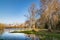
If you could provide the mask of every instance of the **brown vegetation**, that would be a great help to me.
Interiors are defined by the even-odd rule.
[[[41,28],[47,28],[48,30],[53,31],[53,30],[56,30],[56,29],[58,26],[57,25],[58,23],[60,24],[59,21],[60,21],[60,1],[59,0],[40,0],[41,3],[42,3],[42,5],[41,8],[39,10],[37,9],[37,12],[33,10],[36,10],[36,9],[34,9],[35,7],[32,6],[33,8],[32,10],[30,10],[31,11],[30,14],[34,14],[30,16],[30,18],[29,18],[32,25],[34,25],[34,27],[38,27],[38,23],[40,25],[39,27]],[[34,17],[34,15],[37,15],[38,12],[38,15],[40,15],[40,18],[35,21],[36,18],[33,18]],[[36,23],[36,24],[32,24],[32,23]],[[31,20],[34,20],[31,22]],[[32,17],[32,19],[30,19]],[[36,13],[35,12],[36,12]],[[33,26],[32,27],[33,27]]]

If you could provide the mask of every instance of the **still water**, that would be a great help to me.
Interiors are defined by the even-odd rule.
[[[20,29],[4,29],[4,31],[1,35],[0,33],[0,40],[39,40],[39,38],[37,37],[34,36],[36,35],[30,35],[22,33],[10,33],[11,31],[18,30],[22,30]]]

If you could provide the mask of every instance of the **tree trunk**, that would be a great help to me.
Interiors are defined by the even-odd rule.
[[[48,31],[53,32],[52,27],[49,23],[48,27],[49,25],[48,30]]]
[[[35,29],[35,23],[33,26],[33,29]]]

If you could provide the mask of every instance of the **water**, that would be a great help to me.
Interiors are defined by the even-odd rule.
[[[20,29],[4,29],[4,31],[0,36],[0,40],[31,40],[33,39],[31,38],[33,37],[28,37],[28,35],[23,33],[10,33],[11,31],[18,30],[22,30]],[[34,39],[33,40],[38,40],[36,38]]]
[[[12,28],[8,29],[4,29],[4,31],[2,30],[0,30],[0,40],[39,40],[42,38],[38,39],[40,38],[38,37],[42,37],[44,36],[42,35],[43,36],[39,35],[30,34],[18,33],[10,33],[11,31],[24,30],[26,29],[16,28],[17,29],[14,28],[10,29]],[[56,37],[48,35],[46,36],[45,37],[44,35],[45,39],[43,38],[41,39],[44,40],[60,40],[60,37]]]
[[[7,40],[27,40],[27,38],[25,34],[23,33],[11,33],[5,32],[1,37],[2,39]]]

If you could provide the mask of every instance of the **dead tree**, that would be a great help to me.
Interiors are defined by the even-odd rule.
[[[52,30],[52,26],[54,30],[56,28],[56,24],[58,21],[58,15],[57,14],[59,13],[57,13],[59,9],[59,7],[58,3],[59,5],[58,0],[41,0],[42,6],[47,8],[45,9],[41,8],[45,11],[43,11],[40,19],[44,21],[41,21],[45,24],[46,22],[48,24],[48,28],[51,32]],[[54,28],[53,26],[54,24]],[[56,21],[56,22],[55,23],[55,21]]]
[[[28,16],[24,15],[29,19],[30,23],[30,28],[34,28],[35,30],[35,28],[36,16],[37,12],[36,5],[35,6],[34,2],[28,10],[29,14]]]

